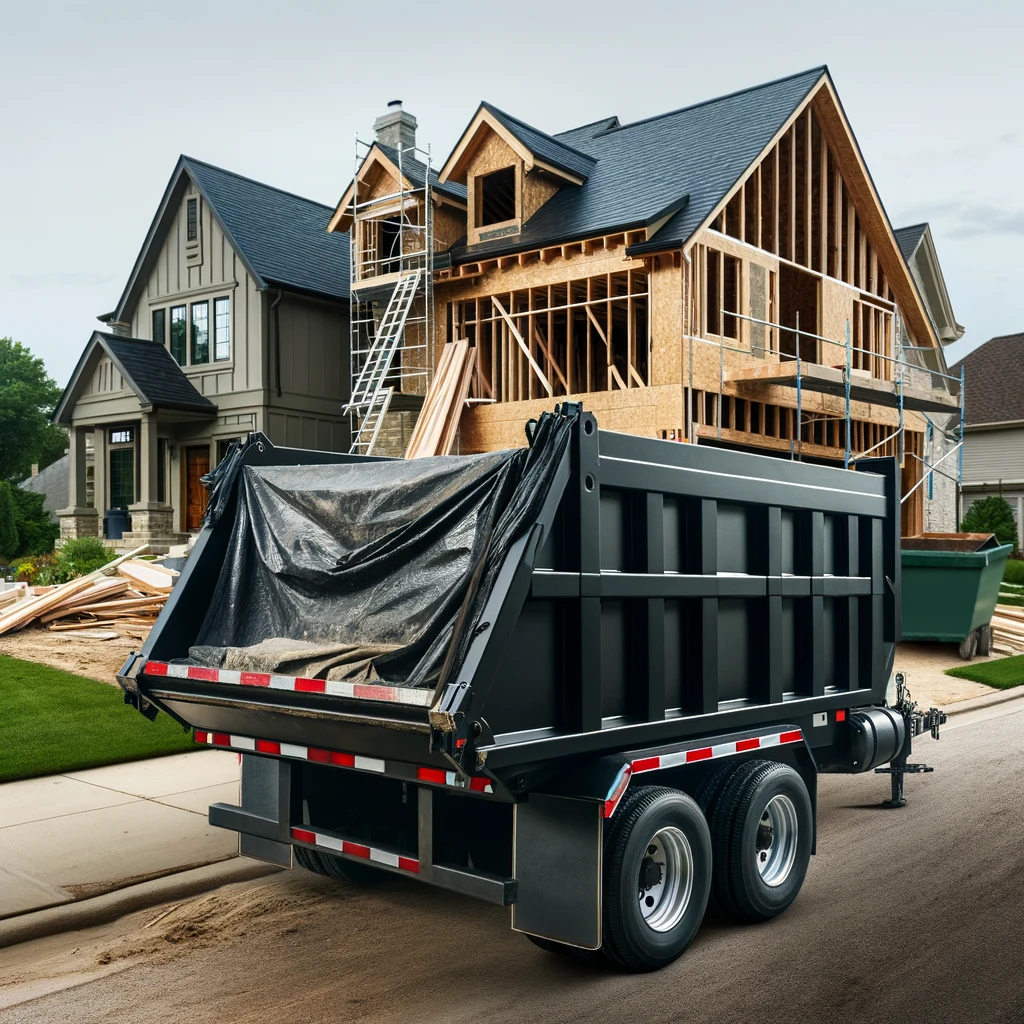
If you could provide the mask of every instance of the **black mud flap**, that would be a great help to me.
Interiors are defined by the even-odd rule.
[[[512,929],[588,949],[599,949],[602,939],[601,902],[602,866],[602,804],[563,797],[532,794],[527,801],[516,805],[515,814],[513,873],[518,885],[518,897],[512,912]]]

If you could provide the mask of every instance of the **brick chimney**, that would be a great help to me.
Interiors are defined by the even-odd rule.
[[[405,151],[414,148],[417,122],[414,116],[403,110],[401,100],[389,101],[387,112],[377,118],[374,123],[375,140],[385,146]]]

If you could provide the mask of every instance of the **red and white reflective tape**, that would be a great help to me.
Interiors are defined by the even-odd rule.
[[[747,752],[802,742],[802,730],[791,730],[785,732],[769,734],[710,746],[679,751],[638,759],[624,765],[617,775],[604,801],[603,808],[603,817],[608,818],[612,816],[625,793],[633,775]]]
[[[384,774],[387,770],[386,761],[377,758],[283,742],[258,739],[239,735],[196,730],[193,736],[196,743],[297,759]],[[470,776],[468,786],[460,786],[456,772],[420,766],[415,768],[415,776],[418,781],[449,786],[492,795],[494,791],[491,780],[485,776]]]
[[[372,862],[412,873],[419,873],[419,860],[391,852],[342,839],[330,834],[293,826],[290,830],[291,838],[298,842],[319,847],[339,853],[368,860]]]
[[[210,668],[200,666],[148,661],[143,670],[147,676],[187,679],[222,684],[258,687],[302,693],[316,693],[334,696],[394,703],[427,708],[433,704],[433,690],[368,683],[357,683]]]
[[[794,743],[803,741],[800,729],[776,733],[730,742],[638,759],[631,763],[632,774],[636,774],[661,769],[763,749]]]
[[[417,767],[417,779],[421,781],[460,788],[467,788],[474,792],[490,793],[494,792],[491,780],[483,776],[470,776],[468,787],[459,787],[457,772],[425,767]]]

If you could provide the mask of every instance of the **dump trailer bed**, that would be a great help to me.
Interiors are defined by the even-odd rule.
[[[861,460],[856,472],[600,431],[594,416],[569,403],[528,428],[532,448],[488,461],[422,460],[423,465],[278,448],[257,434],[220,470],[209,517],[178,585],[145,645],[118,675],[128,700],[150,716],[162,709],[196,731],[196,740],[243,752],[242,806],[214,805],[209,820],[240,832],[243,852],[359,880],[362,872],[399,871],[512,908],[513,926],[548,948],[602,949],[616,963],[635,969],[655,968],[680,954],[700,923],[713,878],[723,904],[750,920],[775,916],[796,897],[814,842],[814,806],[818,771],[865,771],[893,761],[893,804],[899,804],[912,737],[941,723],[938,711],[922,716],[902,693],[895,707],[884,706],[899,632],[899,478],[894,459]],[[258,642],[285,634],[288,644],[319,644],[311,661],[267,663]],[[398,625],[377,618],[393,601],[425,629],[402,647]],[[344,549],[336,567],[315,568],[340,536]]]

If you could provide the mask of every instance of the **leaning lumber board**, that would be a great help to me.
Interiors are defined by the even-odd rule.
[[[130,581],[134,586],[157,593],[169,593],[173,587],[176,571],[172,577],[170,570],[164,571],[155,569],[151,564],[137,560],[131,560],[121,565],[118,570],[120,575]]]
[[[91,586],[94,581],[91,574],[61,585],[48,594],[18,603],[14,608],[0,616],[0,635],[22,627],[40,615],[58,606],[61,602]]]

